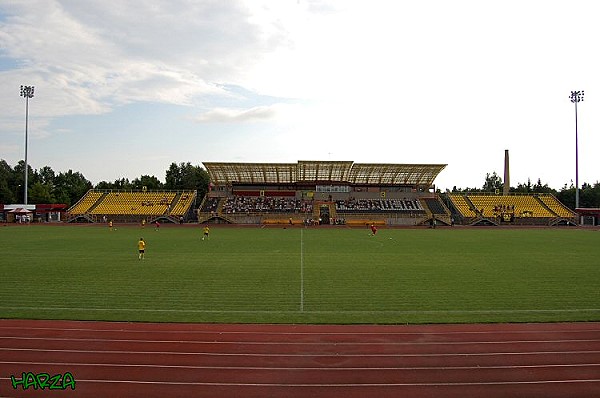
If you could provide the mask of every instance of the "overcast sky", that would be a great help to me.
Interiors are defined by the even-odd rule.
[[[74,169],[94,183],[151,174],[164,181],[165,171],[171,162],[296,162],[300,160],[350,160],[363,163],[448,163],[435,182],[439,188],[482,187],[486,173],[503,174],[504,149],[511,151],[511,185],[539,179],[557,190],[575,180],[575,109],[569,98],[571,90],[585,90],[584,102],[578,105],[580,183],[600,180],[599,94],[600,64],[597,41],[600,36],[597,1],[520,1],[286,0],[27,0],[0,1],[0,157],[13,166],[24,157],[25,101],[19,94],[21,84],[35,86],[35,96],[29,103],[29,164],[36,169],[48,165],[58,172]]]

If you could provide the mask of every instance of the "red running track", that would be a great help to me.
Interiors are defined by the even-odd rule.
[[[0,320],[0,397],[142,397],[146,398],[185,397],[344,397],[409,397],[413,398],[436,397],[600,397],[600,323],[384,326],[298,325],[247,325],[173,324]],[[23,373],[73,374],[76,390],[56,391],[13,388],[11,375],[20,380]]]

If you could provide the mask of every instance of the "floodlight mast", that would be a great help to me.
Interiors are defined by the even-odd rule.
[[[584,101],[584,90],[580,91],[572,91],[570,96],[571,102],[575,104],[575,129],[576,163],[576,170],[575,183],[576,187],[575,206],[576,209],[579,208],[579,196],[578,170],[578,126],[577,107],[577,103]]]
[[[27,205],[28,203],[28,141],[28,103],[29,99],[34,97],[34,86],[27,86],[21,85],[20,90],[20,95],[26,99],[26,109],[25,132],[25,154],[24,187],[24,204]]]

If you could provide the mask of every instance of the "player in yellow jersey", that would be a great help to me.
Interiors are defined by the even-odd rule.
[[[203,235],[202,240],[205,240],[205,237],[208,241],[209,239],[209,234],[210,230],[208,225],[204,225],[206,226],[203,229]]]
[[[143,238],[139,238],[141,239],[138,242],[138,250],[139,252],[138,259],[143,261],[145,253],[146,243]]]

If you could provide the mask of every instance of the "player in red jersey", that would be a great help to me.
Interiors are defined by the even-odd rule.
[[[372,234],[371,232],[371,236],[375,236],[377,232],[377,227],[373,224],[372,223],[370,227]]]

